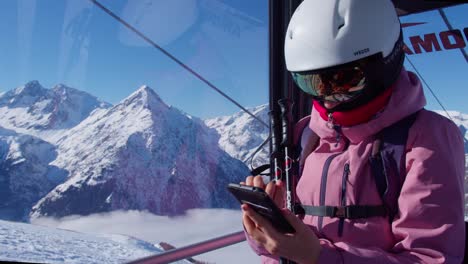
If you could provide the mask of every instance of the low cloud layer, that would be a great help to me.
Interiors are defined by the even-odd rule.
[[[167,242],[177,247],[181,247],[194,243],[228,234],[240,231],[242,230],[241,214],[240,210],[214,209],[194,209],[187,211],[186,215],[174,217],[162,216],[155,215],[145,211],[117,211],[109,213],[95,214],[88,216],[71,216],[59,219],[46,217],[35,219],[31,224],[53,227],[87,233],[96,234],[121,234],[144,240],[152,243]],[[259,258],[250,249],[246,242],[244,242],[216,251],[195,257],[200,260],[218,263],[254,263],[259,262]]]

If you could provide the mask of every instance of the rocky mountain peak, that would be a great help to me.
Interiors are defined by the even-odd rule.
[[[14,94],[17,95],[21,95],[38,96],[42,95],[47,92],[47,88],[46,90],[37,80],[34,80],[27,83],[23,86],[14,89]]]
[[[169,106],[165,104],[157,93],[150,87],[146,85],[143,85],[129,96],[123,100],[120,104],[127,106],[135,107],[136,106],[140,106],[151,109],[157,109],[161,107],[165,109],[169,108]]]

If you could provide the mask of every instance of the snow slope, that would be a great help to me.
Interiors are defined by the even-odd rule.
[[[158,214],[180,214],[191,208],[237,208],[238,204],[225,189],[229,182],[241,182],[249,173],[247,167],[240,161],[232,158],[218,147],[218,135],[199,120],[183,113],[179,110],[165,104],[151,88],[143,86],[127,98],[112,108],[91,116],[72,129],[58,141],[58,158],[51,164],[70,172],[67,181],[57,187],[40,201],[33,209],[33,216],[63,216],[76,214],[84,215],[121,209],[128,210],[146,210]]]
[[[46,263],[121,263],[130,261],[156,254],[163,252],[155,246],[147,242],[126,236],[120,235],[94,235],[59,229],[22,223],[17,223],[0,220],[0,261],[14,261]],[[190,263],[187,261],[180,261],[176,263]]]

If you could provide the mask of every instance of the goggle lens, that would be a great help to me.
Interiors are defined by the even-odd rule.
[[[311,72],[293,72],[292,75],[295,82],[302,90],[310,94],[318,100],[334,102],[344,102],[349,101],[355,98],[360,94],[361,94],[366,85],[366,78],[363,70],[358,66],[352,66],[343,68],[325,70],[318,72],[317,71]]]

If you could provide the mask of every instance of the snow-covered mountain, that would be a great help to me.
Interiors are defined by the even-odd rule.
[[[55,146],[38,138],[32,136],[20,134],[0,127],[0,219],[19,220],[26,220],[29,214],[31,207],[41,198],[60,182],[64,180],[65,173],[58,168],[48,164],[57,157]]]
[[[22,86],[4,93],[0,95],[0,126],[22,133],[37,136],[49,142],[54,142],[65,131],[75,126],[90,115],[95,110],[108,108],[112,105],[99,100],[95,97],[89,94],[61,84],[57,85],[51,89],[46,89],[37,81],[32,81]]]
[[[51,164],[69,171],[68,179],[43,198],[33,209],[32,217],[43,215],[52,216],[64,216],[74,214],[86,215],[92,213],[123,209],[147,210],[157,214],[180,214],[191,208],[237,208],[238,204],[225,189],[228,182],[240,182],[249,174],[247,167],[241,162],[231,157],[217,146],[218,136],[215,132],[204,125],[202,121],[187,115],[176,109],[165,104],[151,88],[144,86],[114,107],[91,116],[69,131],[58,143],[58,158]]]
[[[164,252],[156,246],[147,242],[126,236],[120,235],[94,235],[53,228],[21,223],[16,223],[0,220],[0,261],[44,263],[124,263]],[[175,263],[183,264],[192,262],[184,260]]]
[[[230,116],[224,116],[205,120],[205,124],[209,127],[214,128],[220,135],[219,144],[221,148],[231,155],[231,156],[244,162],[250,167],[250,159],[259,146],[268,138],[269,132],[269,128],[265,126],[248,114],[242,111]],[[254,167],[269,163],[269,144],[266,144],[254,157],[253,164]],[[268,124],[269,122],[268,114],[269,108],[267,104],[248,109],[251,113],[259,118]]]

